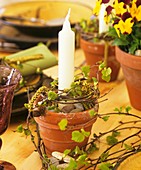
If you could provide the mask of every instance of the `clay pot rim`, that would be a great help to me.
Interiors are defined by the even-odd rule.
[[[85,128],[89,126],[89,124],[91,124],[95,123],[95,122],[97,119],[97,115],[94,116],[94,117],[90,119],[86,122],[81,124],[73,125],[67,125],[67,129],[65,130],[72,130],[72,131],[80,129],[82,126],[82,124]],[[49,125],[51,124],[44,121],[38,117],[35,118],[36,122],[40,124],[40,126],[46,127],[48,129],[49,126],[49,129],[55,129],[59,131],[60,131],[60,129],[58,125],[59,124],[53,124]]]
[[[103,46],[105,44],[103,43],[97,42],[93,42],[89,40],[85,40],[85,39],[81,37],[80,40],[84,42],[86,44],[93,43],[91,44],[96,44],[98,46]]]
[[[91,109],[79,112],[72,112],[68,113],[60,112],[56,112],[49,110],[47,110],[47,114],[50,115],[55,115],[53,116],[58,115],[60,114],[61,116],[68,117],[69,118],[74,116],[75,113],[76,115],[76,113],[81,115],[82,114],[86,114],[90,111],[94,109],[93,108]],[[43,114],[43,116],[44,116],[44,115]]]
[[[117,59],[121,64],[126,66],[137,70],[141,70],[141,56],[138,56],[130,54],[120,49],[120,47],[116,46],[116,57]],[[118,52],[119,55],[117,55]]]
[[[84,43],[88,44],[91,43],[96,45],[99,46],[103,46],[104,45],[104,41],[103,43],[99,42],[93,42],[89,40],[85,40],[82,36],[80,39],[80,41],[86,42]],[[115,48],[115,46],[114,45],[110,45],[110,48]]]
[[[82,111],[84,112],[69,113],[65,113],[61,112],[59,113],[50,111],[46,111],[46,114],[42,116],[36,117],[34,117],[35,121],[40,122],[38,123],[42,122],[44,124],[49,124],[51,123],[53,125],[57,125],[58,128],[58,123],[63,119],[67,119],[68,121],[68,125],[66,126],[73,126],[84,124],[92,120],[93,121],[95,122],[97,118],[97,114],[96,114],[92,117],[90,116],[89,111],[94,109],[89,109],[91,110]],[[98,113],[98,109],[97,108],[96,113]],[[51,118],[55,118],[54,120]]]
[[[80,47],[85,51],[90,52],[88,53],[93,53],[94,51],[95,55],[99,55],[103,57],[101,58],[105,57],[103,55],[105,48],[105,44],[103,43],[92,42],[88,40],[85,40],[85,39],[81,37],[80,40]],[[115,46],[111,45],[109,45],[108,50],[108,54],[109,56],[108,55],[109,58],[115,56]]]

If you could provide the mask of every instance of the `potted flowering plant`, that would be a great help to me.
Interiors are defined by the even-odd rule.
[[[111,27],[109,30],[108,35],[112,36],[114,40],[113,39],[113,43],[116,47],[116,57],[119,62],[120,62],[126,82],[130,100],[132,106],[137,109],[141,111],[141,101],[140,103],[141,93],[140,87],[141,81],[141,40],[140,42],[141,36],[141,1],[139,0],[114,0],[112,4],[106,4],[110,2],[110,0],[98,0],[96,3],[96,7],[94,8],[94,12],[95,14],[99,12],[101,4],[107,5],[105,12],[105,20],[107,23],[111,23]]]
[[[114,81],[117,79],[120,67],[120,65],[118,61],[116,60],[115,55],[115,47],[113,46],[111,46],[112,37],[108,36],[107,36],[106,32],[100,33],[99,32],[99,21],[98,17],[94,16],[93,16],[89,19],[82,19],[75,27],[78,33],[78,43],[83,51],[85,55],[86,63],[91,66],[90,76],[96,76],[98,71],[98,64],[100,61],[104,61],[106,67],[110,67],[112,70],[111,76],[111,80],[109,81]],[[103,81],[100,74],[98,74],[99,76],[99,80],[100,82]],[[97,68],[96,66],[97,64]]]

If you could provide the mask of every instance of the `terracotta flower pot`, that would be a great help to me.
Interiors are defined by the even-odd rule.
[[[57,113],[49,111],[48,110],[44,116],[35,117],[35,121],[38,123],[40,131],[41,136],[45,145],[47,153],[48,154],[50,155],[53,151],[58,151],[62,152],[66,149],[74,149],[76,145],[77,146],[81,147],[87,144],[88,138],[84,138],[86,139],[81,143],[78,143],[72,140],[71,141],[72,136],[72,132],[75,130],[79,130],[83,128],[85,131],[89,131],[90,132],[94,122],[96,121],[97,117],[98,116],[90,117],[89,111],[86,111],[74,113]],[[66,130],[60,130],[58,124],[62,119],[67,119],[68,121],[68,125]],[[96,110],[98,110],[98,105],[96,105]]]
[[[100,43],[95,43],[88,41],[87,41],[82,38],[80,38],[80,46],[84,52],[86,60],[86,63],[91,66],[94,66],[97,62],[105,60],[104,59],[104,46],[105,48],[104,44]],[[115,53],[115,47],[113,46],[109,46],[108,53],[108,61],[107,61],[109,68],[110,66],[112,70],[111,79],[110,81],[114,81],[116,80],[120,69],[120,65],[118,61],[116,60]],[[91,71],[90,72],[90,76],[92,77],[96,77],[98,72],[98,66],[96,67],[92,67]],[[103,81],[101,77],[101,74],[99,77],[99,81]]]
[[[121,65],[125,79],[127,87],[130,100],[132,106],[136,109],[141,110],[141,56],[138,56],[132,55],[121,50],[120,48],[116,47],[116,56],[117,60],[121,63]]]

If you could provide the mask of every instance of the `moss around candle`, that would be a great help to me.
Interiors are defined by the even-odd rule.
[[[67,88],[70,88],[71,83],[74,81],[74,59],[75,41],[75,35],[73,31],[71,30],[71,26],[69,21],[70,13],[70,8],[63,24],[62,30],[59,32],[58,41],[58,51],[59,55],[58,70],[58,85],[59,90],[63,90]]]

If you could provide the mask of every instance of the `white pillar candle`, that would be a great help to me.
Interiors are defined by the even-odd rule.
[[[75,41],[75,35],[73,31],[71,30],[71,26],[69,21],[70,13],[70,8],[63,24],[62,30],[59,32],[58,45],[58,50],[59,56],[58,61],[59,59],[58,66],[58,85],[59,90],[63,90],[67,88],[70,88],[71,83],[74,81],[74,59]]]
[[[107,32],[109,27],[108,24],[105,23],[104,19],[105,11],[107,6],[105,4],[101,4],[101,7],[99,15],[99,34],[106,32]]]

